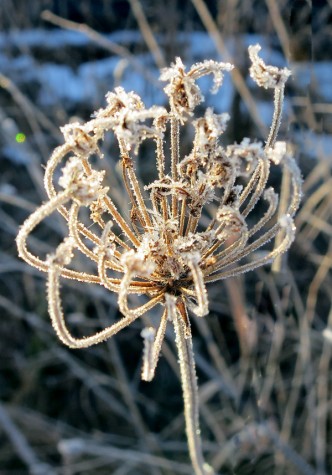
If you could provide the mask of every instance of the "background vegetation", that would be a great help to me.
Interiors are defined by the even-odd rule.
[[[75,351],[63,347],[54,334],[48,318],[44,276],[18,260],[14,239],[20,224],[45,197],[42,181],[43,167],[54,147],[62,142],[59,127],[75,117],[85,120],[102,104],[105,93],[120,84],[137,89],[147,103],[157,100],[162,106],[163,96],[156,85],[159,68],[179,55],[188,65],[200,59],[228,59],[236,65],[235,87],[226,84],[214,104],[207,93],[207,102],[223,112],[227,104],[232,119],[225,139],[230,143],[247,136],[264,140],[272,109],[271,96],[256,90],[247,76],[247,45],[259,41],[266,51],[265,59],[283,64],[286,59],[294,75],[289,85],[281,137],[292,143],[304,177],[304,199],[297,217],[297,238],[287,258],[275,265],[209,288],[210,314],[206,319],[192,319],[201,401],[201,423],[206,457],[222,474],[271,474],[275,475],[310,474],[326,475],[332,471],[332,403],[331,216],[332,197],[331,154],[332,145],[331,42],[331,1],[279,0],[167,1],[75,0],[3,0],[0,4],[0,169],[0,226],[1,230],[0,273],[0,474],[76,474],[157,475],[193,473],[187,456],[178,365],[172,331],[167,336],[154,382],[144,384],[140,379],[142,342],[139,321],[108,342],[87,350]],[[69,323],[87,333],[119,318],[115,296],[97,287],[64,283],[64,290]],[[47,254],[62,237],[63,221],[54,219],[49,228],[39,230],[32,244]],[[121,195],[117,182],[116,156],[109,141],[105,146],[105,163],[114,174],[114,192]],[[147,154],[145,165],[139,162],[143,177],[148,178],[152,161]]]

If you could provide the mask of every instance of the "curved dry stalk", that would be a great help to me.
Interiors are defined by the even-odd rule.
[[[80,224],[78,218],[78,214],[81,207],[78,203],[74,202],[71,206],[68,217],[68,224],[70,235],[75,240],[76,246],[80,251],[88,257],[94,262],[98,262],[99,258],[98,259],[99,252],[95,252],[87,247],[82,240],[80,236],[79,229]],[[123,268],[120,263],[116,257],[119,257],[119,253],[115,254],[114,258],[112,260],[106,259],[105,265],[110,268],[117,271],[122,272]],[[96,249],[100,249],[104,245],[103,240],[103,235],[100,240],[96,235],[94,243],[97,243]],[[103,232],[107,229],[107,224]]]
[[[78,214],[81,207],[79,203],[73,202],[68,213],[68,226],[70,235],[74,240],[76,245],[79,250],[93,261],[96,262],[98,259],[95,253],[86,246],[82,240],[78,229],[80,224],[78,218]],[[99,242],[99,239],[96,235],[94,242]]]
[[[49,312],[54,330],[61,341],[66,345],[72,348],[85,348],[99,343],[109,338],[134,321],[136,317],[131,316],[122,318],[120,321],[94,335],[83,338],[76,338],[71,335],[65,323],[64,316],[61,305],[60,294],[60,286],[59,282],[60,274],[59,268],[55,265],[51,265],[48,272],[48,292]]]
[[[66,155],[73,150],[73,146],[66,143],[65,145],[56,148],[46,166],[44,180],[44,184],[47,194],[51,199],[57,195],[53,182],[54,172]],[[107,196],[102,198],[103,201],[108,211],[126,235],[136,247],[140,244],[138,240],[118,211],[112,200]],[[81,223],[79,226],[79,232],[96,244],[95,236]],[[83,166],[88,175],[91,174],[92,170],[87,160],[81,157]],[[63,206],[59,206],[58,210],[68,222],[68,210]],[[117,237],[118,243],[127,249],[130,248],[121,240]]]
[[[48,261],[44,261],[30,252],[27,248],[27,239],[33,231],[41,222],[52,214],[56,210],[71,199],[71,191],[65,190],[54,197],[54,198],[37,209],[30,216],[21,227],[16,239],[17,246],[20,257],[32,266],[45,273],[49,272],[49,265]],[[66,278],[83,282],[101,284],[101,279],[95,275],[72,270],[62,266],[59,270],[61,276]],[[155,286],[148,282],[131,282],[130,288],[128,289],[128,293],[140,293],[145,292],[148,290],[154,290]],[[115,289],[118,291],[121,283],[121,279],[113,279],[112,282],[116,285]]]
[[[194,305],[191,301],[187,299],[187,304],[191,311],[196,315],[200,317],[206,316],[209,312],[207,291],[204,282],[204,278],[203,273],[198,263],[194,259],[188,260],[188,265],[191,271],[195,290],[195,297],[197,301],[198,305]]]
[[[280,230],[280,225],[277,223],[273,226],[261,236],[251,243],[246,246],[243,250],[236,255],[236,261],[239,261],[245,257],[249,255],[266,244],[271,241],[271,239],[275,237]],[[215,267],[211,265],[211,269],[207,270],[209,274],[214,271]],[[223,263],[222,267],[228,266],[233,263],[228,261],[227,263]]]
[[[258,182],[250,199],[245,209],[241,213],[242,217],[247,217],[248,215],[253,209],[264,191],[269,175],[270,165],[268,159],[264,159],[260,161],[260,166],[258,166],[259,174]],[[243,197],[241,193],[240,202],[244,203],[246,196],[244,191]],[[256,183],[256,179],[251,185],[252,189]]]
[[[269,206],[266,212],[265,213],[260,219],[249,231],[248,235],[249,239],[251,237],[259,231],[274,215],[277,209],[278,203],[278,195],[274,192],[273,188],[268,188],[270,189],[265,190],[263,198],[268,202],[268,206]]]
[[[162,301],[165,291],[163,290],[159,292],[156,296],[146,303],[138,307],[129,310],[128,303],[128,297],[130,286],[132,279],[135,274],[131,269],[127,269],[121,281],[120,287],[118,291],[119,295],[118,302],[120,310],[124,315],[133,317],[134,316],[139,316],[143,314],[152,308],[158,303]]]
[[[76,338],[71,335],[66,325],[60,299],[60,283],[59,283],[61,268],[56,264],[50,264],[48,272],[48,283],[47,287],[48,293],[49,311],[53,327],[60,340],[66,345],[72,348],[85,348],[99,343],[111,337],[127,326],[129,325],[147,311],[152,308],[161,301],[162,295],[160,294],[153,298],[146,304],[136,309],[136,312],[130,311],[130,313],[117,322],[101,331],[91,336],[82,338]]]
[[[44,180],[44,187],[46,191],[49,198],[51,199],[56,196],[56,191],[53,184],[53,177],[56,167],[60,164],[63,159],[72,149],[71,145],[65,143],[65,144],[56,148],[52,154],[48,161],[45,169]]]
[[[247,229],[242,229],[244,230],[240,232],[240,236],[231,244],[223,250],[216,254],[215,253],[216,262],[213,267],[216,270],[224,266],[228,263],[234,261],[241,252],[245,247],[247,243],[249,235]]]
[[[284,239],[280,242],[279,246],[272,251],[268,253],[263,257],[255,260],[249,263],[221,273],[219,274],[205,277],[205,282],[214,282],[214,281],[236,276],[254,269],[263,265],[271,262],[278,256],[286,252],[292,243],[295,237],[295,231],[296,229],[293,221],[289,215],[282,217],[279,224],[281,228],[285,233]],[[228,263],[225,267],[229,265]]]
[[[27,263],[41,271],[46,272],[48,268],[47,263],[28,251],[27,246],[27,238],[38,225],[60,207],[69,201],[72,195],[71,190],[65,190],[48,202],[47,202],[33,212],[21,227],[17,236],[16,240],[19,256],[27,262]]]
[[[98,274],[100,278],[103,285],[109,290],[113,292],[119,292],[120,286],[121,285],[116,285],[113,280],[113,279],[108,278],[108,277],[106,272],[108,259],[107,258],[107,250],[105,249],[99,249],[98,252]]]
[[[152,381],[154,376],[164,338],[167,325],[168,318],[168,314],[167,309],[165,309],[161,318],[157,333],[154,328],[150,327],[148,328],[144,328],[141,334],[144,340],[143,362],[142,371],[142,380],[147,381]]]

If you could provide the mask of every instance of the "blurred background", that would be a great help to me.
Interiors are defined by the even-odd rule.
[[[107,342],[86,350],[68,350],[58,341],[49,321],[45,291],[45,276],[18,259],[15,240],[20,224],[46,197],[42,182],[44,167],[51,153],[63,141],[59,127],[72,120],[86,120],[104,104],[104,95],[118,85],[140,94],[146,105],[166,105],[166,97],[158,80],[159,70],[180,56],[186,65],[206,59],[232,62],[237,67],[233,79],[228,75],[218,95],[209,94],[210,79],[200,81],[207,105],[232,116],[223,143],[241,141],[243,137],[266,139],[273,111],[272,92],[258,89],[249,77],[247,46],[260,42],[265,62],[293,70],[287,88],[280,138],[291,143],[303,175],[304,197],[296,219],[297,238],[286,258],[269,267],[209,287],[210,315],[203,319],[192,318],[194,345],[200,391],[202,436],[207,460],[222,474],[327,475],[332,472],[332,312],[331,308],[332,162],[332,57],[332,0],[180,0],[1,0],[0,5],[0,310],[0,475],[47,474],[72,475],[76,474],[157,475],[192,474],[184,431],[183,406],[173,331],[169,328],[154,381],[147,383],[141,382],[142,322],[138,321]],[[66,282],[62,283],[68,322],[88,334],[120,318],[115,296],[98,287]],[[64,223],[55,217],[51,225],[35,234],[30,244],[46,255],[59,243],[65,231]],[[105,167],[113,172],[112,184],[115,195],[121,198],[116,156],[112,150],[112,137],[104,142]],[[148,179],[154,164],[149,152],[136,163],[143,179]],[[272,176],[272,181],[280,182],[280,176]]]

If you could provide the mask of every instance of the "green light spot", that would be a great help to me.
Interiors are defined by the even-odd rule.
[[[16,134],[16,135],[15,139],[17,143],[21,143],[25,142],[26,138],[26,135],[23,133],[20,133]]]

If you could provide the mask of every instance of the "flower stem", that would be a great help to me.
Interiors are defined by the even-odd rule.
[[[199,405],[197,381],[195,365],[190,328],[185,322],[180,312],[185,306],[177,306],[178,311],[174,310],[172,316],[176,337],[176,343],[178,351],[184,403],[184,411],[189,452],[194,471],[196,475],[214,475],[214,470],[204,460],[202,449],[202,442],[200,434],[199,419]]]
[[[281,120],[282,111],[284,95],[284,84],[275,88],[274,93],[274,112],[271,126],[269,135],[266,144],[266,149],[274,146],[280,126]]]

